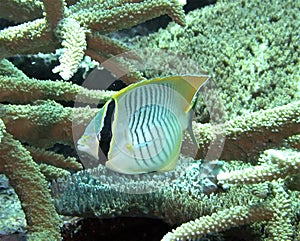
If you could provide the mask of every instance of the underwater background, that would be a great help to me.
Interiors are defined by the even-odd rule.
[[[0,154],[0,240],[152,240],[300,240],[300,63],[300,1],[242,1],[209,1],[191,0],[184,6],[176,0],[122,1],[8,1],[0,0]],[[121,183],[111,183],[112,176],[107,176],[103,166],[94,171],[84,170],[74,147],[72,128],[75,119],[81,134],[87,123],[97,110],[85,107],[73,107],[78,95],[104,103],[117,91],[127,85],[140,80],[173,74],[168,72],[145,69],[137,71],[129,64],[123,63],[131,72],[123,76],[106,90],[93,91],[81,85],[98,64],[125,51],[151,48],[182,54],[196,63],[212,77],[222,108],[211,99],[211,104],[200,99],[195,108],[196,120],[193,124],[196,139],[201,149],[200,161],[181,156],[176,171],[180,177],[174,180],[167,172],[153,180],[123,178]],[[218,160],[217,171],[207,178],[202,177],[205,155],[212,149],[211,145],[221,133],[225,137]],[[147,55],[151,61],[159,66],[172,66],[180,74],[185,73],[194,74],[193,68],[180,58],[157,55],[155,51]],[[214,130],[212,113],[218,114],[221,108],[224,112],[221,130]],[[123,190],[144,187],[150,189],[158,185],[164,187],[148,193],[129,193]],[[115,79],[113,69],[101,69],[101,79]]]

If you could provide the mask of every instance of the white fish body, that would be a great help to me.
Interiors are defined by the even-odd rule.
[[[87,127],[85,132],[78,142],[77,146],[79,151],[84,152],[97,159],[101,150],[98,146],[103,146],[103,142],[105,138],[103,130],[107,131],[106,128],[111,131],[111,139],[109,139],[109,148],[106,152],[107,160],[104,164],[110,169],[121,173],[130,174],[146,173],[156,171],[166,171],[171,170],[176,166],[181,147],[184,131],[189,128],[191,121],[190,115],[192,106],[192,100],[199,89],[208,78],[208,76],[170,76],[172,77],[159,78],[140,82],[129,86],[115,94],[110,101],[107,102]],[[192,137],[194,133],[189,133]]]

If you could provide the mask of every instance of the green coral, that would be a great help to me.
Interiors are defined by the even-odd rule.
[[[86,54],[91,55],[102,62],[112,54],[118,53],[127,49],[117,42],[107,40],[106,33],[129,27],[161,15],[167,14],[180,24],[184,26],[184,13],[181,5],[176,1],[137,1],[133,0],[121,1],[65,1],[61,0],[39,1],[27,1],[12,1],[8,3],[0,1],[0,16],[20,24],[10,26],[0,31],[0,74],[1,102],[10,102],[1,104],[1,117],[5,118],[1,126],[1,152],[0,171],[6,174],[14,187],[23,205],[27,221],[30,240],[60,240],[59,227],[61,223],[53,206],[47,185],[46,178],[51,179],[67,175],[72,171],[81,170],[81,165],[71,158],[65,158],[49,151],[32,147],[25,148],[28,144],[45,148],[51,147],[56,143],[73,144],[72,135],[72,124],[76,125],[80,131],[77,135],[77,139],[81,134],[88,120],[97,110],[65,108],[54,101],[80,101],[90,103],[96,103],[107,100],[113,92],[91,91],[76,85],[59,81],[55,82],[49,80],[41,81],[33,78],[29,78],[4,58],[22,54],[35,54],[41,52],[51,52],[62,47],[62,54],[59,59],[60,65],[54,68],[53,72],[60,74],[63,79],[70,79],[77,70],[80,63]],[[130,82],[141,78],[139,74],[123,77]],[[13,105],[10,103],[27,104],[32,105]],[[104,39],[106,43],[100,42]]]
[[[108,100],[115,92],[111,91],[93,90],[88,90],[81,86],[60,80],[55,81],[47,80],[39,80],[32,78],[27,77],[24,73],[16,68],[12,63],[4,59],[0,61],[0,73],[1,79],[0,86],[1,92],[0,97],[0,101],[7,101],[11,103],[29,103],[38,100],[44,100],[51,99],[57,101],[76,101],[85,102],[89,101],[91,103],[104,102]]]
[[[246,184],[257,183],[277,179],[284,178],[289,175],[298,174],[300,169],[300,153],[295,151],[287,150],[283,151],[270,149],[270,150],[265,151],[264,155],[257,161],[261,164],[251,168],[229,172],[223,172],[217,175],[218,182],[222,184],[226,183],[237,184]]]
[[[291,240],[295,234],[294,227],[297,222],[297,212],[300,212],[297,197],[292,203],[291,194],[285,189],[282,181],[261,183],[257,180],[258,184],[246,185],[231,185],[230,188],[226,187],[210,194],[205,194],[211,187],[210,176],[203,178],[203,164],[198,161],[191,162],[186,159],[181,159],[177,168],[172,172],[134,178],[112,172],[100,166],[95,169],[83,171],[55,182],[52,187],[56,207],[59,212],[65,215],[89,216],[101,218],[120,216],[147,216],[160,218],[173,225],[187,222],[166,235],[162,240],[187,240],[199,238],[215,232],[223,231],[241,225],[249,224],[253,222],[266,221],[257,226],[257,230],[266,230],[260,233],[260,238],[267,240]],[[138,188],[148,190],[144,193],[137,192]],[[295,159],[296,164],[299,159]],[[277,179],[276,175],[273,179]],[[276,228],[280,225],[280,229]]]
[[[42,6],[40,1],[30,1],[22,5],[38,17],[40,17],[41,7],[45,16],[31,21],[32,17],[27,15],[25,8],[21,12],[21,17],[17,14],[13,14],[9,17],[17,21],[27,17],[27,21],[16,26],[12,26],[0,31],[0,58],[5,58],[13,56],[17,54],[35,54],[39,52],[52,52],[60,47],[64,48],[60,60],[60,65],[53,69],[53,73],[59,73],[64,80],[69,80],[77,70],[79,65],[85,54],[89,54],[97,60],[108,56],[101,53],[101,45],[90,47],[87,42],[87,36],[91,44],[94,37],[93,33],[98,33],[97,40],[100,36],[113,31],[128,28],[156,17],[166,14],[170,16],[181,25],[184,25],[184,13],[181,6],[177,0],[168,1],[164,0],[137,1],[131,0],[124,1],[120,0],[116,1],[79,1],[69,7],[65,0],[55,0],[51,1],[42,1]],[[18,8],[16,1],[6,6],[8,12],[13,12],[13,9]],[[120,44],[116,43],[116,49],[111,43],[111,48],[117,52],[120,48]]]
[[[193,127],[204,158],[212,143],[219,134],[227,135],[220,159],[227,161],[220,170],[221,162],[207,162],[182,158],[174,172],[163,173],[134,179],[113,173],[101,166],[95,169],[80,171],[81,166],[73,157],[65,157],[47,149],[59,142],[74,148],[74,141],[80,137],[86,125],[98,110],[87,107],[66,107],[63,101],[77,101],[93,104],[106,101],[114,92],[90,90],[72,83],[60,81],[40,80],[28,77],[5,59],[0,60],[0,116],[3,120],[0,124],[0,172],[7,174],[21,201],[26,215],[30,238],[34,240],[60,240],[59,228],[61,224],[57,214],[106,218],[141,215],[160,218],[176,227],[164,239],[173,238],[181,240],[194,239],[242,225],[246,225],[262,240],[297,240],[300,236],[299,215],[300,211],[299,200],[299,99],[300,95],[299,62],[299,1],[222,1],[211,6],[188,13],[184,29],[172,23],[165,29],[145,37],[135,38],[134,47],[139,48],[161,48],[184,53],[198,63],[213,76],[227,112],[226,122],[216,130],[214,123],[194,123]],[[82,58],[88,55],[101,62],[112,55],[118,54],[129,49],[126,45],[109,38],[106,33],[125,28],[163,14],[169,14],[180,26],[184,24],[182,8],[177,1],[132,0],[102,1],[9,1],[0,0],[0,16],[20,24],[0,31],[0,54],[2,58],[22,54],[33,54],[41,51],[50,52],[63,47],[60,65],[54,68],[67,80],[75,73]],[[153,51],[148,58],[159,66],[177,66],[179,73],[194,70],[180,59],[163,58]],[[47,179],[63,177],[52,184],[52,198],[49,193]],[[144,78],[139,72],[125,78],[127,82]],[[210,175],[203,177],[217,163],[217,167]],[[144,74],[149,77],[155,72],[147,69]],[[73,132],[72,125],[76,126],[77,133]],[[132,56],[135,60],[140,61],[139,56]]]
[[[200,146],[200,155],[203,159],[210,147],[211,142],[216,139],[217,136],[223,133],[226,137],[225,141],[220,158],[224,160],[236,160],[253,161],[261,151],[267,148],[282,146],[285,142],[285,138],[295,135],[300,132],[300,105],[300,101],[296,101],[285,105],[266,110],[262,110],[245,115],[233,118],[224,123],[221,129],[214,131],[212,124],[204,124],[196,123],[194,132]]]
[[[226,229],[245,224],[249,223],[249,220],[254,221],[259,221],[266,220],[273,216],[272,210],[265,207],[259,207],[254,206],[250,207],[239,206],[235,206],[235,207],[222,210],[215,213],[210,216],[205,216],[200,218],[184,224],[180,226],[171,232],[167,233],[162,239],[162,241],[172,241],[188,239],[189,240],[193,240],[202,237],[217,231],[219,232]]]
[[[0,160],[1,162],[1,166],[0,170],[8,176],[10,181],[14,187],[22,204],[23,209],[27,215],[26,217],[28,226],[28,230],[30,233],[30,240],[60,240],[60,235],[59,230],[60,220],[52,202],[52,199],[49,191],[47,187],[47,183],[44,177],[40,172],[37,164],[33,160],[28,151],[24,148],[20,142],[16,140],[8,133],[4,133],[4,137],[2,138],[0,148],[1,156]]]
[[[186,18],[186,28],[181,28],[171,23],[166,30],[162,30],[145,37],[137,37],[135,41],[136,48],[156,48],[167,49],[188,56],[211,74],[217,86],[220,90],[220,96],[223,102],[229,119],[233,117],[262,109],[266,109],[285,104],[300,98],[300,50],[299,46],[300,38],[300,17],[299,12],[300,2],[291,0],[287,1],[230,1],[222,0],[213,5],[190,12]],[[182,58],[174,59],[162,59],[158,56],[148,56],[159,65],[165,65],[171,61],[179,71],[186,69],[185,63]]]

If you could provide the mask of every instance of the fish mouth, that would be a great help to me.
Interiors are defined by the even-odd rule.
[[[91,149],[86,147],[88,146],[81,144],[77,144],[77,153],[81,162],[83,165],[85,169],[97,167],[100,163],[98,156],[97,154],[97,156],[90,150]]]

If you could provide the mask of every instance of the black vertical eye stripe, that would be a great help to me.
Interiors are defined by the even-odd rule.
[[[106,158],[108,157],[108,153],[110,148],[110,145],[112,137],[112,123],[114,119],[113,118],[115,110],[115,101],[112,99],[108,105],[106,111],[106,115],[105,115],[102,129],[99,134],[99,147],[100,145],[99,151],[102,151]]]

